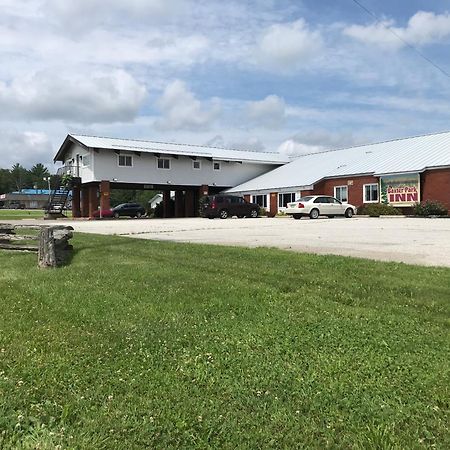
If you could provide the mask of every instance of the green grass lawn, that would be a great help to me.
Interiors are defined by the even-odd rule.
[[[40,449],[69,448],[89,449],[188,448],[248,449],[267,448],[350,448],[361,449],[450,448],[449,419],[450,387],[450,270],[375,262],[342,257],[305,255],[270,249],[248,249],[168,243],[78,234],[72,241],[76,249],[71,265],[55,270],[38,270],[35,254],[0,253],[0,448]]]
[[[44,219],[44,212],[42,209],[32,210],[22,210],[18,209],[16,210],[4,209],[0,209],[0,222],[9,220],[28,219]]]
[[[43,219],[45,214],[45,213],[42,209],[18,210],[0,209],[0,222],[11,220],[32,219]],[[66,211],[65,214],[67,217],[71,217],[72,214],[71,211]]]

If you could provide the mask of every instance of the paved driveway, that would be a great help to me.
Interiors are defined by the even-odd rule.
[[[260,246],[275,247],[297,251],[327,254],[334,254],[426,265],[450,266],[450,219],[386,218],[365,218],[355,217],[351,219],[340,218],[312,220],[308,219],[296,220],[289,218],[274,218],[211,220],[199,218],[173,219],[128,219],[96,221],[69,221],[75,230],[88,233],[113,234],[143,239],[166,240],[184,242],[255,247]]]

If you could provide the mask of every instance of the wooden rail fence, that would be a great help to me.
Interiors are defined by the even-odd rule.
[[[38,256],[38,265],[43,268],[50,267],[57,267],[66,263],[71,255],[73,248],[69,241],[73,236],[73,229],[71,226],[59,225],[54,226],[18,225],[0,223],[0,249],[8,250],[32,252],[37,252]],[[28,234],[33,230],[38,231],[36,234]],[[24,233],[16,234],[19,230],[24,231]]]

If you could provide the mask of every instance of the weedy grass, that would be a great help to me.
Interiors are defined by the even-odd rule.
[[[185,448],[352,448],[356,449],[409,448],[450,448],[449,419],[450,387],[450,270],[385,263],[341,257],[299,254],[272,249],[252,249],[181,244],[77,234],[72,241],[76,250],[70,265],[56,270],[38,270],[35,254],[0,252],[0,447],[28,449],[78,448],[82,449]]]

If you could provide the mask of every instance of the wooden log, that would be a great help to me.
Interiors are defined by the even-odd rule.
[[[26,245],[21,245],[4,243],[0,243],[0,249],[11,250],[25,251],[36,252],[38,251],[38,246]]]
[[[53,229],[49,227],[42,227],[39,238],[38,263],[39,268],[57,267],[57,262],[55,253],[55,249],[53,233]]]
[[[18,235],[14,234],[2,235],[0,233],[0,242],[20,241],[25,240],[37,240],[39,236],[33,235],[35,236],[29,235]]]
[[[14,234],[15,232],[15,226],[10,224],[8,224],[0,223],[0,234]]]

